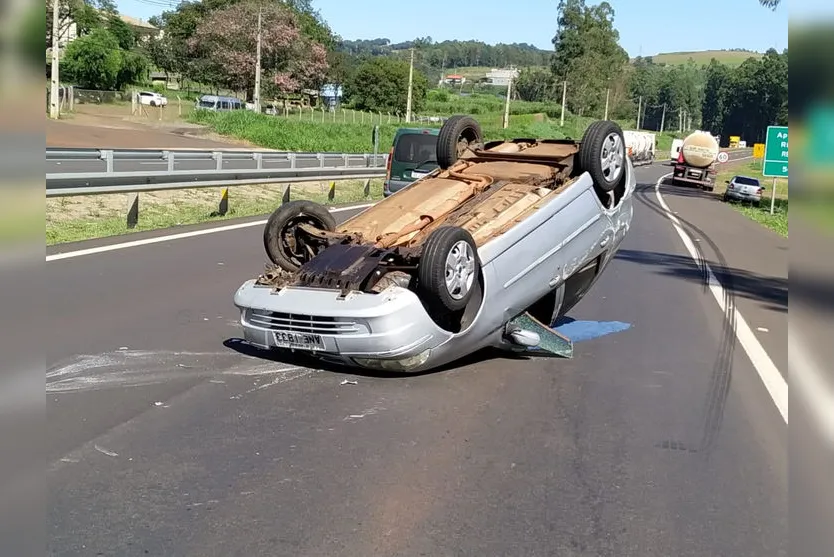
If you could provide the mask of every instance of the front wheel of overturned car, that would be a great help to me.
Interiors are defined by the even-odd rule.
[[[470,233],[462,228],[454,226],[444,226],[433,231],[424,243],[418,270],[418,279],[419,289],[425,303],[435,309],[442,311],[456,312],[465,309],[473,294],[480,269],[480,263],[475,242]]]
[[[608,120],[594,121],[586,130],[581,141],[578,156],[580,170],[588,172],[596,185],[602,192],[609,192],[614,190],[624,178],[626,171],[626,151],[624,135],[622,129],[617,123]]]
[[[294,272],[318,253],[326,245],[323,241],[317,240],[306,234],[300,229],[300,225],[307,224],[320,230],[329,231],[334,231],[336,226],[335,220],[330,212],[323,206],[314,202],[305,200],[298,200],[283,204],[272,213],[265,226],[263,236],[264,246],[269,259],[274,263],[286,271]]]
[[[462,115],[456,115],[449,118],[443,125],[438,135],[436,156],[439,167],[444,170],[457,162],[467,149],[478,149],[483,148],[483,134],[479,123],[471,117]]]

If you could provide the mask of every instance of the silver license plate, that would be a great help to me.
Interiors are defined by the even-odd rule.
[[[309,333],[302,333],[290,331],[274,331],[273,336],[276,346],[280,347],[313,351],[324,350],[325,346],[321,335]]]

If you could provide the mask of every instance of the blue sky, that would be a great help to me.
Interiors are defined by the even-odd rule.
[[[314,0],[313,4],[336,32],[347,39],[367,39],[383,37],[399,42],[422,36],[430,36],[437,41],[452,39],[475,39],[490,43],[527,42],[546,49],[552,48],[551,40],[555,32],[558,0],[481,0],[477,2],[454,2],[447,0],[423,0],[419,2],[399,2],[395,0]],[[757,0],[702,0],[690,3],[688,13],[681,10],[686,3],[676,0],[609,0],[615,11],[615,27],[620,31],[620,43],[631,56],[647,56],[663,52],[742,48],[759,51],[774,47],[781,51],[788,45],[788,0],[775,11],[761,7]],[[116,0],[121,13],[146,19],[176,4],[176,0]],[[789,7],[791,16],[807,16],[821,13],[834,14],[834,3],[830,0],[799,0]]]

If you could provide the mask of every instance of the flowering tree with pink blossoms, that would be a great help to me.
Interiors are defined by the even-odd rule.
[[[326,48],[303,35],[297,15],[281,4],[247,1],[214,11],[201,21],[194,34],[188,41],[189,53],[206,61],[209,66],[204,71],[224,86],[234,90],[246,91],[249,99],[254,88],[257,40],[257,26],[259,10],[262,18],[261,33],[262,37],[261,48],[262,86],[264,93],[293,93],[305,88],[318,88],[324,81],[328,67]]]

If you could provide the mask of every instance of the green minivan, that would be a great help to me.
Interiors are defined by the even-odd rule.
[[[404,188],[413,182],[438,168],[436,151],[439,128],[400,128],[396,132],[387,162],[387,173],[384,183],[384,196],[387,197]]]

